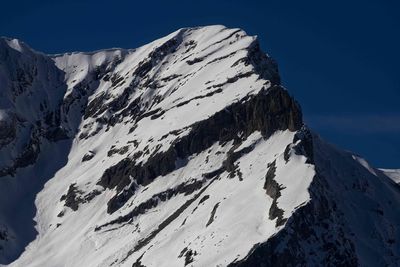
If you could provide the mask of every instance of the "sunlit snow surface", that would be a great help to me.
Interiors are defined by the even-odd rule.
[[[0,123],[18,123],[16,139],[0,149],[1,168],[16,158],[27,136],[32,135],[30,126],[55,109],[60,102],[64,103],[58,118],[62,129],[70,138],[53,142],[43,141],[35,164],[17,170],[14,176],[0,177],[0,221],[7,227],[10,238],[5,253],[0,255],[0,259],[12,258],[22,246],[20,242],[30,242],[19,257],[11,266],[130,266],[139,259],[144,266],[185,266],[184,251],[193,251],[191,266],[223,266],[246,257],[255,245],[265,242],[285,227],[270,217],[269,212],[273,201],[264,188],[267,173],[272,163],[276,166],[274,179],[281,189],[276,205],[283,211],[283,219],[288,219],[299,209],[311,201],[309,189],[316,175],[316,167],[303,155],[287,148],[296,145],[295,132],[278,130],[266,140],[258,131],[253,132],[237,147],[230,141],[223,143],[216,142],[207,149],[175,163],[177,169],[163,176],[156,177],[148,186],[140,186],[122,207],[112,214],[107,213],[107,203],[116,193],[97,184],[105,171],[126,158],[132,158],[137,151],[149,151],[135,157],[136,163],[146,163],[153,153],[167,151],[175,141],[189,134],[195,123],[209,118],[233,103],[244,101],[264,90],[268,93],[271,83],[267,72],[262,78],[254,72],[254,66],[243,61],[256,39],[237,29],[227,29],[221,26],[182,29],[142,47],[130,50],[113,49],[84,53],[78,52],[48,56],[36,52],[17,40],[7,39],[1,43],[0,58],[9,64],[8,69],[0,64]],[[352,168],[361,168],[364,179],[380,184],[375,170],[359,157],[350,157],[318,140],[316,157],[324,176],[331,185],[333,195],[343,191],[342,185],[351,187],[352,179],[346,180]],[[161,192],[174,188],[185,182],[190,183],[204,180],[201,189],[191,194],[177,194],[127,222],[111,223]],[[220,169],[227,157],[228,151],[238,151],[248,147],[254,148],[236,161],[238,175],[232,176],[226,171],[211,179],[204,179],[204,175]],[[80,204],[76,211],[66,206],[63,197],[73,183],[83,195],[98,189],[101,193],[89,201]],[[29,89],[15,96],[13,90],[16,81],[10,78],[19,66],[25,66],[26,70],[38,73],[30,83]],[[137,121],[126,115],[136,105],[149,114]],[[143,246],[137,247],[138,243],[149,236],[174,214],[174,218]],[[96,112],[83,116],[87,105],[99,99]],[[398,199],[390,185],[380,193]],[[147,64],[152,64],[144,79],[139,69]],[[114,118],[119,122],[107,128],[103,122]],[[352,204],[364,200],[345,193]],[[352,207],[342,203],[345,214],[352,214]],[[357,233],[364,235],[370,228],[360,228]],[[366,244],[359,253],[368,253],[370,249]],[[166,53],[157,50],[167,44]],[[121,149],[122,153],[109,153],[113,149]],[[341,164],[349,167],[342,169],[334,169]],[[89,154],[92,158],[86,161],[81,160]],[[393,221],[400,220],[397,215],[392,215]],[[149,63],[148,59],[157,54]]]
[[[149,153],[143,155],[136,161],[145,163],[154,150],[166,151],[174,140],[189,133],[191,125],[198,121],[204,120],[231,104],[270,86],[270,82],[251,72],[254,66],[241,62],[256,39],[237,29],[227,29],[221,26],[180,30],[135,50],[113,49],[88,53],[72,53],[51,56],[56,66],[43,66],[39,72],[47,73],[49,69],[60,70],[59,76],[66,86],[59,90],[65,100],[76,96],[82,87],[88,93],[88,103],[102,94],[108,95],[101,104],[105,105],[122,94],[130,85],[135,84],[135,89],[128,96],[128,104],[141,97],[141,104],[148,112],[162,110],[163,114],[155,119],[148,116],[135,123],[128,117],[108,129],[99,125],[98,118],[108,118],[112,115],[108,109],[94,117],[82,118],[82,103],[76,101],[61,113],[61,126],[70,134],[78,132],[72,142],[61,141],[43,146],[36,164],[27,171],[18,169],[16,177],[6,178],[17,187],[38,175],[48,176],[43,189],[39,189],[35,201],[37,238],[26,247],[25,251],[11,266],[108,266],[112,264],[129,266],[141,256],[141,262],[147,266],[179,266],[184,264],[185,257],[179,254],[186,248],[196,252],[193,256],[195,266],[224,265],[246,256],[254,245],[265,241],[280,229],[268,214],[272,201],[263,188],[268,164],[276,160],[276,181],[284,187],[277,204],[284,212],[284,218],[288,218],[298,207],[308,202],[309,196],[307,189],[314,175],[313,166],[305,163],[305,157],[295,154],[288,163],[283,158],[283,153],[287,145],[293,142],[294,132],[279,131],[265,141],[258,131],[249,136],[241,146],[254,146],[254,150],[237,160],[238,169],[243,175],[242,181],[224,171],[218,178],[206,181],[201,194],[145,246],[132,253],[137,242],[150,234],[168,217],[199,192],[189,195],[179,194],[123,225],[112,224],[95,231],[96,227],[107,223],[125,214],[154,195],[187,181],[203,180],[203,174],[214,171],[221,167],[226,158],[226,154],[233,146],[232,142],[221,144],[216,143],[206,151],[190,156],[187,164],[163,177],[159,177],[146,187],[141,186],[130,200],[120,209],[111,215],[106,212],[108,200],[115,194],[114,190],[107,190],[89,202],[80,204],[77,211],[72,211],[59,199],[67,192],[70,185],[75,183],[81,192],[90,192],[96,189],[103,190],[97,183],[105,170],[137,151],[148,149]],[[165,56],[161,54],[148,75],[158,82],[156,91],[132,74],[159,47],[173,39],[179,42],[174,52]],[[24,103],[17,107],[12,102],[3,104],[4,108],[12,107],[13,112],[41,116],[34,104],[26,105],[32,95],[39,101],[56,102],[57,98],[44,95],[37,89],[16,98]],[[46,61],[45,56],[35,52],[17,40],[6,40],[9,47],[17,52],[29,53],[32,58]],[[110,77],[122,77],[119,83],[109,79],[96,80],[95,75],[100,69],[108,71]],[[57,160],[57,154],[61,155],[60,168],[55,172],[45,170],[49,160]],[[117,149],[128,145],[128,153],[107,155],[112,145]],[[49,95],[56,94],[55,81],[45,84]],[[82,159],[90,150],[94,155],[93,159],[82,163]],[[8,119],[7,113],[2,109],[2,120]],[[233,80],[237,75],[245,74],[241,79]],[[77,138],[82,133],[86,134],[87,138]],[[200,204],[204,196],[209,196]]]

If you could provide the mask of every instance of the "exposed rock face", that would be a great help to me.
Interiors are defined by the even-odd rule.
[[[314,199],[318,199],[318,201],[313,201],[297,210],[295,214],[289,219],[284,229],[266,242],[255,246],[249,255],[243,260],[231,264],[228,266],[306,266],[310,265],[321,266],[359,266],[354,244],[347,231],[343,215],[337,208],[335,202],[328,200],[325,194],[324,187],[318,180],[322,178],[317,176],[312,185],[311,196]]]
[[[49,56],[36,52],[18,40],[0,38],[0,201],[0,263],[15,266],[305,266],[399,266],[400,234],[398,228],[400,217],[396,209],[400,204],[400,188],[381,172],[369,166],[364,160],[326,144],[303,124],[300,106],[281,85],[276,63],[260,49],[257,39],[238,29],[228,29],[221,26],[182,29],[142,47],[130,50],[114,49],[85,53],[71,53]]]
[[[246,258],[233,262],[228,266],[349,266],[372,265],[385,261],[390,265],[397,265],[398,259],[392,250],[393,239],[385,231],[372,233],[361,227],[362,222],[353,222],[350,214],[361,213],[356,207],[360,208],[363,201],[371,201],[367,188],[368,184],[367,180],[376,182],[377,177],[372,176],[361,164],[348,169],[338,166],[327,169],[325,165],[328,161],[335,165],[340,160],[342,164],[349,159],[350,155],[329,147],[320,140],[318,136],[312,136],[309,131],[299,133],[295,140],[301,137],[301,142],[295,147],[295,152],[308,154],[309,160],[316,164],[317,170],[309,189],[311,201],[297,210],[288,220],[284,229],[264,243],[255,245]],[[366,237],[374,239],[378,244],[390,252],[385,260],[377,254],[366,257],[359,256],[366,252],[362,250],[361,240]],[[391,203],[377,201],[372,205],[379,205],[378,210],[368,210],[377,221],[385,213],[380,203],[390,204],[386,207],[390,210]],[[348,198],[348,202],[343,202],[343,196],[338,192],[349,192],[348,184],[358,190],[352,192],[357,200]],[[341,183],[338,187],[345,188],[338,191],[337,183]],[[340,175],[337,168],[342,168]],[[381,231],[374,227],[374,231]],[[346,183],[340,180],[347,179]],[[347,209],[343,206],[351,206]],[[355,219],[359,219],[356,214]],[[354,204],[359,201],[358,205]]]
[[[144,165],[137,164],[134,159],[124,159],[117,164],[106,170],[103,175],[98,184],[110,189],[117,188],[117,195],[110,200],[108,205],[110,213],[114,212],[126,202],[135,192],[135,187],[138,185],[146,186],[155,178],[161,175],[165,175],[176,168],[175,162],[179,159],[185,159],[194,154],[205,150],[217,142],[221,143],[233,140],[240,142],[245,139],[252,133],[259,130],[265,139],[278,130],[284,130],[288,129],[292,131],[300,130],[302,123],[302,117],[300,108],[297,104],[281,86],[275,86],[266,91],[262,90],[259,94],[249,99],[244,99],[243,102],[235,103],[221,111],[217,112],[211,117],[206,120],[198,122],[190,126],[190,130],[189,134],[175,140],[169,149],[163,153],[158,153],[148,159]],[[125,190],[123,194],[118,195],[127,186],[131,183],[131,179],[136,180],[129,190]]]
[[[16,170],[34,164],[40,152],[40,142],[45,141],[56,141],[67,138],[61,126],[59,109],[65,89],[63,82],[63,73],[55,65],[54,61],[44,55],[36,53],[20,41],[3,38],[0,41],[0,61],[3,67],[1,71],[1,86],[2,94],[0,108],[0,149],[2,153],[7,154],[0,163],[0,176],[15,175]],[[55,87],[57,92],[52,92]]]
[[[179,194],[189,195],[198,190],[202,188],[206,180],[197,181],[184,183],[183,183],[174,188],[171,188],[165,191],[156,194],[146,201],[141,203],[127,214],[116,219],[103,225],[96,227],[96,231],[106,226],[114,224],[120,224],[126,222],[132,222],[133,219],[141,214],[145,214],[147,211],[152,209],[156,207],[162,202],[164,202]],[[116,209],[113,205],[123,206],[123,204],[116,202],[113,197],[108,204],[108,211],[112,211]],[[125,197],[124,200],[129,197]],[[120,201],[122,199],[117,199]]]
[[[0,121],[0,148],[6,145],[11,142],[15,139],[16,135],[17,120],[14,114],[9,114],[6,112],[0,112],[0,117],[2,117]]]
[[[355,248],[352,238],[353,234],[348,231],[344,214],[338,208],[331,191],[325,178],[317,174],[312,183],[309,190],[312,201],[297,210],[295,214],[287,221],[285,228],[266,242],[261,244],[256,245],[245,259],[233,263],[228,266],[304,266],[309,265],[322,266],[359,266]],[[278,216],[282,214],[281,210],[273,209]],[[275,192],[280,193],[274,189],[269,189]],[[282,221],[278,219],[277,224]]]
[[[95,155],[95,153],[91,151],[90,151],[84,155],[82,159],[82,162],[88,161],[92,159]]]
[[[276,168],[276,161],[275,161],[267,165],[269,168],[265,178],[264,190],[265,189],[267,194],[273,199],[273,202],[269,210],[269,219],[273,220],[276,219],[276,226],[280,226],[284,224],[286,220],[282,218],[283,216],[284,211],[277,206],[277,201],[278,199],[281,195],[280,190],[285,189],[274,180]]]

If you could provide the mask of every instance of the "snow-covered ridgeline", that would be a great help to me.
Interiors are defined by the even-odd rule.
[[[396,226],[400,219],[390,208],[400,202],[395,186],[362,159],[328,145],[303,125],[299,106],[281,85],[275,62],[260,50],[257,40],[239,29],[227,29],[223,25],[182,29],[137,49],[113,49],[84,53],[79,52],[48,56],[34,51],[18,40],[0,39],[0,177],[0,263],[9,263],[13,266],[210,266],[244,266],[302,264],[320,265],[329,262],[342,265],[396,263],[398,245],[390,236],[399,236]],[[362,217],[368,226],[357,228],[357,217]],[[328,236],[335,245],[323,237]]]

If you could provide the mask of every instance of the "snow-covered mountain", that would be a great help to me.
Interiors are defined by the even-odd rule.
[[[261,51],[256,38],[239,29],[227,29],[223,25],[182,29],[142,47],[130,50],[118,49],[103,50],[90,53],[68,53],[60,55],[46,55],[35,51],[19,40],[0,38],[0,264],[15,266],[345,266],[400,266],[400,186],[387,177],[388,173],[371,167],[364,159],[326,143],[303,124],[300,106],[280,84],[280,79],[275,61]]]
[[[400,184],[400,169],[380,169],[384,174],[390,178],[395,182],[399,184]]]

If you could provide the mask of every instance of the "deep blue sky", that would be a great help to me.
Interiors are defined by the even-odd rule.
[[[400,2],[396,0],[339,1],[239,1],[229,0],[176,1],[80,0],[58,1],[54,0],[34,1],[5,1],[1,3],[0,35],[21,39],[37,50],[49,53],[73,51],[87,51],[112,47],[135,48],[182,27],[216,24],[243,28],[248,34],[258,35],[264,51],[278,61],[283,83],[301,104],[307,123],[329,141],[364,156],[375,166],[400,169]]]

